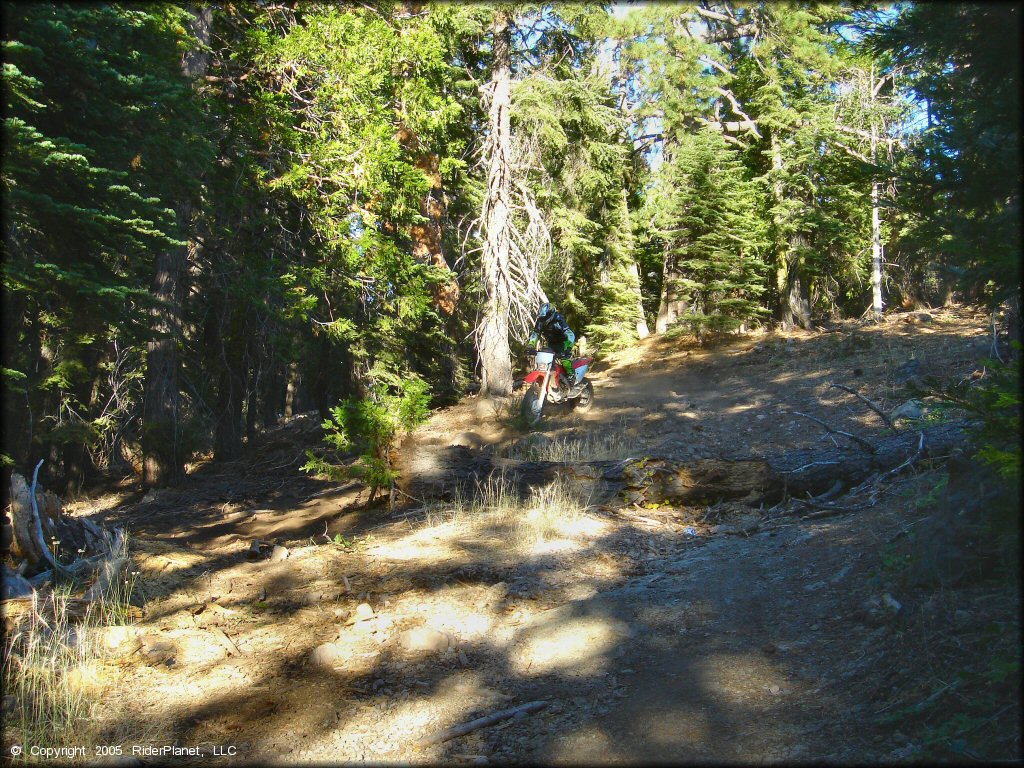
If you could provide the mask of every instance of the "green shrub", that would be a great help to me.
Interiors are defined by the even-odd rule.
[[[412,375],[401,377],[375,366],[370,373],[372,379],[367,398],[348,398],[330,410],[332,415],[323,422],[324,442],[338,454],[358,454],[357,464],[348,467],[332,463],[308,450],[304,471],[337,480],[358,477],[371,489],[371,500],[381,488],[392,488],[398,476],[391,469],[388,456],[400,431],[409,432],[425,420],[429,412],[430,394],[429,385],[418,376]]]
[[[1021,423],[1020,369],[1019,360],[1011,360],[1008,364],[997,360],[985,359],[986,375],[975,384],[962,384],[951,387],[935,387],[928,391],[949,406],[961,408],[977,422],[972,435],[977,458],[998,471],[999,475],[1016,487],[1020,481],[1021,448],[1020,443]],[[1021,351],[1021,344],[1013,342],[1016,351]]]

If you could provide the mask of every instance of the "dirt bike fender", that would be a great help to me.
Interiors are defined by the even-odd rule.
[[[573,365],[577,381],[582,381],[586,375],[593,358],[581,358],[573,361]]]
[[[545,372],[543,371],[533,371],[527,375],[524,379],[524,385],[528,385],[543,379]]]

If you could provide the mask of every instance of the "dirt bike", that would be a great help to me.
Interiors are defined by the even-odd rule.
[[[591,382],[585,379],[586,373],[594,358],[587,357],[571,359],[577,382],[575,387],[570,388],[566,380],[564,368],[556,359],[554,351],[549,348],[534,351],[528,349],[527,354],[536,356],[534,368],[525,378],[523,383],[528,389],[522,401],[521,410],[522,416],[531,426],[539,422],[545,402],[558,403],[576,401],[575,406],[578,410],[587,411],[593,404],[593,388]]]

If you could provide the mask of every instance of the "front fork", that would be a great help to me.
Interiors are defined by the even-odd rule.
[[[540,397],[538,409],[538,412],[541,412],[544,404],[547,397],[548,383],[551,376],[551,369],[549,365],[548,369],[545,373],[541,385]]]

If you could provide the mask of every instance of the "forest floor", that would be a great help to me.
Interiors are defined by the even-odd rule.
[[[807,760],[857,763],[917,758],[1006,759],[1020,757],[1020,586],[1012,576],[971,576],[948,539],[952,506],[969,507],[976,490],[939,459],[916,463],[878,490],[840,496],[845,513],[815,519],[794,499],[771,508],[703,507],[594,507],[565,488],[539,489],[527,500],[508,498],[497,480],[448,502],[408,503],[393,511],[366,503],[365,489],[309,478],[297,469],[320,436],[318,420],[307,414],[268,431],[238,463],[195,467],[184,487],[144,495],[126,490],[80,500],[70,510],[108,524],[128,524],[144,613],[102,671],[102,698],[92,729],[105,744],[199,746],[213,763],[464,762],[562,763]],[[878,416],[830,382],[852,386],[888,410],[908,400],[908,384],[931,373],[950,383],[981,373],[991,342],[985,315],[955,308],[889,316],[884,323],[838,322],[815,331],[750,335],[707,350],[681,340],[652,339],[600,362],[593,374],[595,401],[590,412],[551,411],[536,438],[517,430],[507,410],[473,397],[436,413],[402,445],[399,466],[406,474],[453,443],[496,456],[568,461],[653,456],[677,459],[766,456],[835,440],[797,410],[869,439],[885,428]],[[487,714],[539,699],[546,707],[419,749],[414,741]],[[250,544],[258,538],[287,548],[287,558],[250,558]]]

